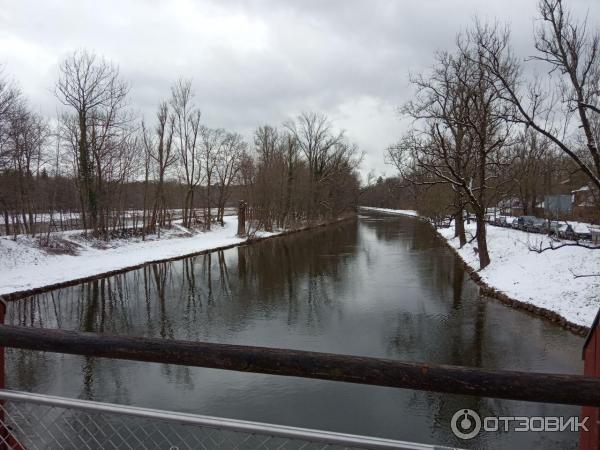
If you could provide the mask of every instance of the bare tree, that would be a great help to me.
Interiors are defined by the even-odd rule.
[[[424,131],[433,141],[433,147],[419,145],[415,148],[431,148],[434,152],[424,160],[419,158],[417,153],[413,159],[421,168],[436,175],[434,180],[417,177],[418,184],[435,184],[439,182],[448,183],[454,192],[453,201],[453,213],[455,224],[455,233],[462,247],[466,242],[466,238],[463,219],[463,213],[469,200],[467,189],[474,171],[474,161],[473,140],[470,117],[476,95],[471,85],[473,66],[464,54],[453,55],[443,52],[436,55],[437,62],[432,74],[413,76],[411,81],[417,88],[417,98],[405,106],[404,111],[416,120],[424,120],[431,125]],[[391,162],[401,163],[395,156],[394,146],[388,152]],[[405,179],[415,182],[415,178],[405,174]]]
[[[151,215],[148,225],[148,230],[154,230],[156,226],[161,227],[166,225],[167,209],[166,199],[164,189],[165,179],[167,172],[177,161],[177,154],[173,147],[173,141],[175,117],[169,111],[169,106],[167,102],[162,102],[159,107],[157,114],[157,122],[153,135],[142,123],[144,146],[151,165],[150,169],[156,178],[156,183]]]
[[[501,97],[490,78],[487,68],[478,59],[478,41],[470,34],[457,38],[457,54],[439,53],[436,64],[431,74],[413,77],[412,81],[417,87],[417,98],[403,109],[421,126],[416,133],[410,134],[397,145],[388,149],[388,156],[400,171],[404,179],[422,186],[448,185],[454,193],[454,217],[458,235],[462,246],[466,241],[462,218],[464,206],[468,203],[475,214],[477,227],[476,234],[480,268],[486,267],[490,261],[487,245],[485,217],[489,194],[494,179],[498,177],[497,167],[501,162],[503,149],[507,146],[511,130],[506,117],[510,106]]]
[[[257,156],[256,169],[256,178],[254,181],[254,197],[252,202],[251,218],[256,219],[256,223],[257,227],[264,227],[267,231],[271,231],[277,214],[280,210],[282,162],[280,152],[280,144],[279,132],[276,128],[269,125],[264,125],[257,128],[254,134],[254,143]]]
[[[7,144],[8,136],[8,130],[14,107],[21,95],[19,90],[13,87],[5,78],[0,66],[0,173],[6,171],[9,166],[11,158],[11,150]],[[10,234],[10,221],[9,217],[10,213],[8,194],[5,190],[0,190],[0,207],[2,207],[6,234]]]
[[[106,222],[99,222],[100,197],[103,186],[104,158],[114,148],[115,142],[122,139],[118,131],[130,120],[124,116],[123,111],[129,87],[120,77],[118,68],[102,58],[84,50],[75,52],[64,60],[60,67],[60,74],[55,93],[60,102],[73,110],[72,120],[66,124],[72,130],[76,149],[78,176],[85,207],[84,216],[84,227],[90,228],[95,232],[106,228]]]
[[[224,220],[224,213],[225,205],[230,195],[230,189],[232,184],[236,179],[241,167],[242,159],[247,150],[247,145],[242,136],[236,133],[227,133],[224,138],[217,155],[215,171],[217,176],[217,219],[223,226]]]
[[[60,65],[55,95],[64,107],[59,113],[52,150],[46,120],[31,111],[18,90],[0,76],[0,207],[4,220],[3,230],[16,236],[22,230],[33,235],[44,232],[46,245],[52,244],[51,231],[57,229],[56,217],[61,230],[83,228],[93,236],[107,239],[155,232],[171,222],[171,209],[182,204],[183,226],[190,228],[202,220],[205,229],[209,230],[214,219],[213,206],[217,207],[216,220],[223,224],[224,210],[233,194],[247,196],[249,217],[253,227],[268,229],[330,219],[355,206],[358,189],[357,166],[360,160],[357,147],[346,140],[343,130],[335,132],[325,115],[305,113],[283,131],[267,126],[258,130],[256,136],[257,158],[250,155],[242,137],[234,132],[202,126],[190,80],[180,80],[172,87],[169,101],[161,103],[152,126],[144,122],[138,127],[127,102],[129,87],[121,78],[117,67],[91,52],[80,50],[69,55]],[[49,221],[42,226],[36,217],[43,212]],[[199,207],[205,208],[203,220],[195,214]]]
[[[10,120],[14,110],[14,106],[18,103],[21,97],[21,92],[14,86],[5,79],[2,71],[2,67],[0,65],[0,170],[5,169],[10,159],[10,149],[5,145],[8,138],[8,131]]]
[[[9,145],[11,149],[12,165],[17,181],[17,193],[19,214],[25,232],[32,235],[36,233],[36,223],[35,214],[41,200],[41,193],[35,191],[34,176],[40,175],[40,169],[43,162],[43,147],[48,136],[48,128],[45,120],[38,115],[30,112],[23,100],[14,105],[14,110],[11,115],[9,129],[8,128]],[[18,227],[13,231],[17,232]],[[37,198],[33,198],[37,194]]]
[[[552,181],[549,176],[560,169],[549,140],[532,129],[524,130],[516,137],[512,161],[507,174],[513,187],[511,191],[515,190],[525,215],[533,215],[538,201],[545,194],[550,193]]]
[[[550,91],[544,91],[538,83],[530,84],[525,92],[518,88],[523,85],[520,64],[510,49],[509,30],[500,30],[497,26],[490,30],[480,29],[478,34],[485,37],[480,43],[482,61],[494,76],[498,91],[515,106],[516,112],[511,119],[533,129],[547,138],[574,161],[578,168],[586,175],[596,188],[600,188],[600,158],[597,135],[594,131],[594,122],[600,114],[600,59],[599,54],[600,36],[597,30],[589,31],[587,20],[578,21],[564,8],[562,0],[540,0],[539,5],[541,24],[535,36],[535,48],[539,53],[531,58],[548,64],[553,82]]]
[[[288,132],[282,136],[280,145],[282,146],[282,152],[287,170],[286,176],[284,208],[280,218],[279,226],[283,228],[284,227],[289,226],[290,216],[292,212],[293,193],[295,180],[298,176],[298,170],[300,165],[299,156],[299,147],[297,138],[292,134]],[[298,218],[295,217],[290,219],[294,221]]]
[[[211,208],[213,203],[212,200],[212,187],[217,168],[217,160],[225,141],[225,132],[221,129],[213,129],[206,127],[201,127],[200,133],[201,141],[201,151],[199,154],[199,164],[201,164],[204,172],[203,179],[206,185],[205,192],[204,226],[206,230],[210,230],[212,218]]]
[[[199,163],[200,131],[200,121],[201,115],[200,111],[193,103],[194,96],[191,85],[191,80],[184,80],[180,79],[172,88],[171,106],[174,114],[174,128],[182,178],[186,186],[186,191],[183,206],[183,226],[190,228],[195,217],[194,204],[194,193],[201,180],[201,167]]]
[[[302,153],[308,166],[309,176],[309,194],[312,204],[309,210],[310,217],[318,217],[322,208],[330,213],[333,209],[331,203],[322,195],[325,191],[324,186],[341,170],[354,170],[360,163],[362,156],[358,154],[358,150],[356,146],[348,144],[345,138],[344,131],[334,131],[326,115],[312,112],[304,112],[296,120],[285,124],[286,129],[294,136],[296,144]]]
[[[254,139],[256,159],[248,165],[246,158],[242,158],[241,179],[248,185],[249,223],[256,229],[289,228],[297,225],[331,220],[356,207],[358,199],[359,183],[356,169],[362,160],[357,146],[347,141],[342,131],[335,133],[326,116],[314,113],[304,113],[293,122],[286,122],[281,130],[267,124],[256,129]]]

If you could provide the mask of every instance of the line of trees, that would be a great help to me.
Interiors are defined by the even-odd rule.
[[[239,133],[205,126],[190,80],[180,79],[173,85],[169,96],[159,103],[154,117],[148,121],[136,117],[130,103],[130,87],[114,64],[88,51],[77,51],[61,62],[55,95],[62,108],[58,118],[48,119],[34,113],[17,86],[0,76],[0,192],[1,230],[8,235],[28,234],[49,240],[50,231],[71,228],[81,228],[95,237],[154,234],[180,219],[183,228],[209,230],[216,223],[224,224],[225,207],[243,199],[248,203],[249,232],[261,229],[285,228],[336,217],[356,205],[358,186],[357,167],[361,159],[356,146],[348,142],[343,131],[335,131],[326,116],[315,113],[305,113],[278,128],[266,125],[256,129],[253,145],[249,145]]]
[[[247,196],[252,206],[249,217],[259,227],[271,231],[273,227],[290,228],[304,223],[332,219],[354,208],[358,201],[359,181],[357,170],[362,158],[356,145],[350,143],[346,137],[344,131],[336,131],[325,115],[316,113],[303,113],[293,121],[286,122],[279,128],[268,125],[259,127],[255,132],[254,141],[257,159],[244,167],[244,185],[251,187]]]
[[[44,146],[49,134],[49,128],[47,123],[43,118],[31,111],[21,92],[2,77],[0,81],[0,169],[4,172],[0,192],[0,206],[7,231],[11,222],[17,227],[28,233],[35,233],[35,218],[34,214],[39,208],[47,207],[52,199],[47,196],[47,176],[41,171],[45,164]],[[41,175],[40,180],[35,180],[33,175]],[[11,206],[18,204],[17,208]]]
[[[529,59],[543,62],[548,70],[541,79],[525,79],[522,63],[511,49],[509,29],[497,23],[486,24],[476,20],[470,28],[457,36],[455,50],[436,53],[433,69],[427,73],[411,75],[411,83],[416,87],[416,97],[401,109],[413,119],[414,127],[387,150],[387,158],[399,171],[396,180],[381,181],[368,190],[373,201],[386,202],[385,198],[401,192],[416,209],[425,210],[430,217],[452,216],[461,246],[468,240],[464,225],[465,210],[475,214],[477,250],[481,269],[491,263],[487,246],[485,216],[488,209],[504,199],[520,198],[525,213],[531,213],[542,195],[558,190],[562,181],[575,179],[590,186],[595,195],[600,191],[600,157],[598,146],[600,135],[600,34],[586,19],[579,21],[566,10],[561,0],[540,0],[539,5],[539,25],[534,37],[535,55]]]

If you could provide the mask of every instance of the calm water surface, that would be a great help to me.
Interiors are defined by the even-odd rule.
[[[438,241],[429,227],[411,218],[363,215],[359,220],[234,249],[153,266],[97,281],[38,295],[10,304],[5,323],[27,326],[287,348],[499,369],[580,373],[582,339],[547,321],[481,297],[453,254]],[[483,415],[577,415],[579,408],[478,398],[272,376],[14,350],[7,350],[7,387],[33,392],[336,431],[471,448],[509,449],[524,448],[557,449],[577,448],[577,436],[572,433],[507,433],[483,434],[468,442],[457,440],[450,431],[449,420],[459,408],[471,408]]]

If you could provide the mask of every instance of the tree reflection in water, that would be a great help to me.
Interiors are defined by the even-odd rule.
[[[107,278],[27,298],[9,305],[5,323],[27,326],[82,330],[91,332],[268,346],[491,368],[578,373],[581,366],[578,356],[581,339],[546,321],[483,298],[453,254],[435,236],[429,226],[411,218],[371,216],[356,221],[166,263],[157,264]],[[458,408],[471,408],[485,414],[527,415],[548,412],[570,414],[578,409],[419,392],[174,366],[7,350],[7,385],[15,389],[231,417],[449,445],[465,445],[454,440],[447,422]],[[577,437],[503,433],[492,440],[483,436],[473,443],[479,448],[570,448]]]

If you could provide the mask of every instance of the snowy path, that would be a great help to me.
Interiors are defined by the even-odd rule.
[[[575,278],[574,274],[579,275],[600,274],[600,250],[591,250],[580,247],[565,247],[559,250],[537,253],[530,250],[530,246],[537,246],[548,237],[538,234],[531,234],[508,228],[488,226],[487,230],[489,251],[492,262],[487,268],[477,272],[485,283],[514,299],[554,311],[572,323],[589,327],[600,307],[600,277]],[[457,251],[466,263],[474,269],[479,268],[478,257],[474,250],[475,241],[460,249],[458,239],[453,238],[455,230],[451,227],[437,230]],[[388,210],[377,208],[364,208],[393,214],[414,215],[401,210]],[[465,225],[467,233],[475,234],[475,224]]]
[[[95,248],[81,240],[74,241],[80,246],[77,255],[51,255],[40,249],[30,240],[15,242],[8,238],[0,238],[0,295],[37,288],[92,276],[138,265],[148,262],[182,256],[220,247],[243,243],[245,239],[236,237],[237,227],[237,217],[225,217],[225,227],[215,226],[213,231],[191,235],[181,232],[174,234],[164,233],[161,239],[134,242],[120,241],[110,241],[111,248],[101,249]],[[262,233],[259,237],[265,237],[276,233]],[[68,232],[63,235],[68,238]]]

